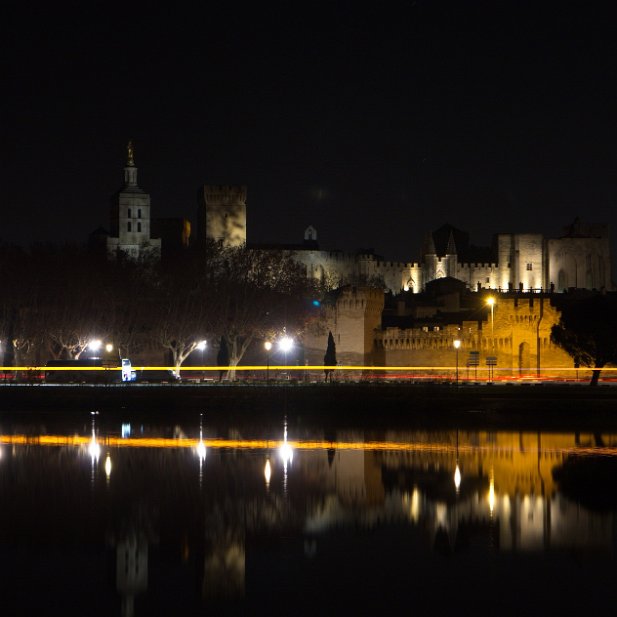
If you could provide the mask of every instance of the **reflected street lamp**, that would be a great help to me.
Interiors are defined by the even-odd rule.
[[[459,349],[461,345],[461,340],[457,339],[453,340],[453,345],[455,349],[456,353],[456,385],[458,389],[459,381]]]
[[[460,468],[458,462],[457,462],[454,475],[454,482],[457,495],[458,495],[460,489],[461,481],[461,475]]]

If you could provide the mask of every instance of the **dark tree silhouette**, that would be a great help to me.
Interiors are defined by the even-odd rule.
[[[327,347],[326,352],[324,356],[324,366],[335,366],[337,361],[336,356],[336,348],[334,338],[330,330],[328,337]],[[325,378],[325,382],[332,381],[332,377],[333,369],[324,368]]]
[[[602,368],[609,364],[617,364],[617,297],[613,294],[603,294],[577,298],[571,298],[560,303],[561,317],[559,323],[552,327],[551,340],[571,355],[576,364],[593,368],[590,385],[597,385]]]
[[[230,364],[230,357],[228,344],[225,336],[222,336],[220,340],[219,349],[217,356],[217,366],[221,366],[228,367]],[[222,370],[219,373],[219,382],[222,381],[223,376],[228,371]]]
[[[239,364],[250,345],[256,340],[271,338],[285,326],[288,332],[298,336],[305,327],[310,315],[308,298],[315,296],[312,282],[307,280],[305,270],[289,256],[278,251],[256,251],[246,247],[225,247],[219,242],[210,242],[206,245],[204,274],[207,299],[208,331],[217,336],[224,336],[228,347],[228,366],[234,367]],[[229,377],[234,380],[235,370],[231,368]]]

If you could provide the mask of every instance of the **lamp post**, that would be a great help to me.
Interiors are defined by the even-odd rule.
[[[272,344],[269,340],[264,343],[264,347],[266,351],[267,362],[266,379],[267,383],[269,383],[269,371],[270,357],[270,353],[272,348]]]
[[[494,326],[494,313],[495,297],[489,296],[486,301],[487,305],[490,306],[491,312],[491,348],[492,354],[494,357],[495,353]],[[495,365],[493,364],[488,367],[489,375],[489,383],[492,379],[491,372],[495,369],[491,368]],[[496,362],[492,358],[491,362]]]
[[[287,354],[293,347],[293,339],[286,335],[284,335],[279,342],[279,349],[284,352],[285,370],[287,366]],[[289,375],[287,374],[287,380],[289,380]],[[286,372],[287,373],[287,369]]]
[[[459,381],[459,349],[461,345],[461,340],[457,339],[453,340],[453,345],[455,349],[456,353],[456,386],[458,389]]]
[[[492,347],[494,344],[493,340],[494,334],[494,312],[495,298],[491,296],[491,297],[487,298],[486,303],[490,307],[491,311],[491,329]]]
[[[93,339],[95,340],[91,340],[88,344],[88,349],[93,353],[92,357],[93,359],[97,359],[100,357],[97,355],[93,355],[96,354],[101,349],[102,345],[102,341],[99,339]]]
[[[207,345],[207,341],[206,340],[202,340],[197,344],[196,349],[197,349],[202,352],[201,353],[201,364],[202,368],[201,375],[202,373],[202,378],[203,380],[204,373],[203,369],[204,359],[204,351]]]

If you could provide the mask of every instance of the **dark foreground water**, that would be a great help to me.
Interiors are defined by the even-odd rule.
[[[512,432],[328,429],[279,421],[268,426],[213,423],[198,415],[178,425],[151,425],[115,416],[77,414],[70,420],[0,420],[0,601],[3,615],[215,615],[382,614],[395,609],[408,614],[567,615],[585,611],[613,613],[617,604],[617,434]]]

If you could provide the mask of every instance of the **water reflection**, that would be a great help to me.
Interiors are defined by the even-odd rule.
[[[123,424],[116,432],[95,427],[94,420],[87,430],[60,434],[4,430],[0,440],[6,449],[0,464],[0,548],[17,547],[16,563],[43,564],[55,558],[58,572],[68,571],[82,584],[86,572],[100,572],[87,582],[105,601],[88,614],[144,615],[189,613],[200,607],[250,608],[267,597],[274,576],[287,600],[307,593],[306,610],[314,606],[312,592],[352,594],[360,581],[366,581],[366,594],[385,589],[394,598],[417,573],[415,563],[443,578],[466,576],[451,564],[465,568],[471,555],[476,569],[497,567],[508,556],[526,557],[515,574],[520,581],[549,555],[578,554],[573,572],[559,570],[566,587],[570,578],[580,586],[581,572],[594,571],[585,582],[601,601],[614,595],[614,587],[599,585],[604,572],[614,579],[617,538],[617,503],[614,479],[617,465],[617,435],[446,431],[442,432],[332,432],[281,425],[270,430],[208,426],[162,428],[144,427],[141,437],[132,437]],[[56,600],[67,590],[67,577],[37,578],[37,585]],[[18,570],[5,573],[15,596],[23,587]],[[64,614],[85,614],[72,605],[64,605]],[[76,552],[86,567],[70,569]],[[113,554],[85,549],[107,545]]]

